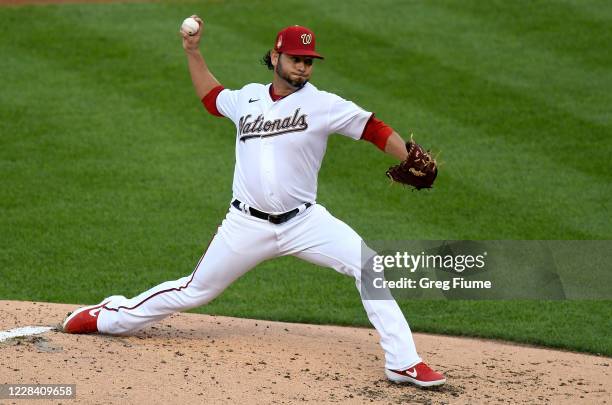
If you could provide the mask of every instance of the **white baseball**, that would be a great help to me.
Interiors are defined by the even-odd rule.
[[[199,29],[199,25],[197,21],[193,18],[191,17],[187,17],[183,22],[181,26],[181,30],[191,36],[196,34],[197,33]]]

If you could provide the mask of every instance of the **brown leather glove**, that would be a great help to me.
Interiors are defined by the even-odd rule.
[[[431,188],[437,175],[437,166],[436,161],[432,156],[429,151],[425,151],[421,146],[417,144],[411,139],[406,145],[408,155],[406,159],[397,165],[390,167],[385,174],[394,181],[402,184],[411,186],[418,190],[425,188]]]

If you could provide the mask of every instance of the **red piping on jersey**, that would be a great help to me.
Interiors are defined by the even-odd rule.
[[[382,121],[374,117],[374,114],[372,114],[365,126],[362,135],[361,139],[371,142],[384,152],[388,139],[391,135],[393,133],[393,129],[387,125]]]
[[[219,94],[224,88],[223,86],[219,85],[208,92],[201,100],[204,106],[210,114],[215,115],[213,116],[224,117],[218,110],[216,104],[216,100]]]

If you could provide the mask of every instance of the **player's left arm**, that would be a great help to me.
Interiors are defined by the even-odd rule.
[[[398,133],[385,123],[372,115],[367,122],[363,130],[361,137],[361,139],[372,143],[382,151],[402,161],[406,159],[408,152],[406,148],[406,143]]]
[[[406,142],[397,132],[393,131],[387,139],[386,146],[385,144],[384,152],[402,161],[406,159],[408,155],[408,152],[406,146]]]

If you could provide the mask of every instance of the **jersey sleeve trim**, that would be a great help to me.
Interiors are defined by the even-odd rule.
[[[204,106],[209,113],[215,116],[222,117],[224,115],[220,113],[217,107],[216,102],[218,96],[220,92],[224,90],[223,86],[219,85],[208,92],[201,100]]]

